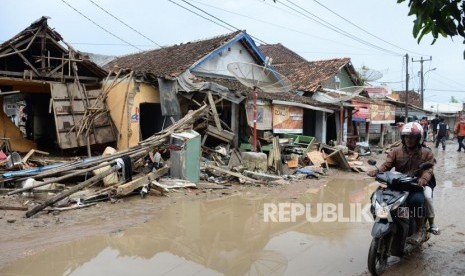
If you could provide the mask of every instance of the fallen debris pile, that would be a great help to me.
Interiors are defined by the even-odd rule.
[[[205,146],[205,137],[218,132],[222,124],[216,119],[216,127],[209,126],[204,131],[202,144],[195,124],[212,116],[217,119],[217,114],[212,112],[212,104],[205,104],[196,110],[189,113],[166,129],[142,141],[136,146],[119,152],[108,146],[100,157],[76,158],[59,162],[43,162],[30,160],[35,153],[46,157],[48,153],[35,150],[31,151],[22,158],[15,152],[7,152],[7,159],[0,162],[0,168],[7,169],[0,172],[0,184],[7,197],[31,198],[21,206],[0,206],[1,209],[26,211],[26,217],[30,217],[42,211],[61,211],[92,206],[98,202],[108,200],[113,201],[126,196],[137,194],[143,197],[151,191],[163,195],[175,189],[184,188],[194,188],[203,187],[208,189],[228,187],[232,182],[259,185],[280,185],[308,178],[321,178],[329,173],[330,166],[361,172],[366,170],[361,161],[357,161],[358,154],[343,147],[332,147],[316,142],[313,137],[298,135],[286,135],[282,137],[268,135],[261,146],[261,152],[247,151],[247,145],[240,147],[242,151],[230,147],[231,137],[220,136],[221,143],[214,147]]]

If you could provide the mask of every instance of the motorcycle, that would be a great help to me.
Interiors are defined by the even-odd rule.
[[[383,273],[387,265],[387,261],[390,256],[394,256],[401,257],[411,252],[425,242],[430,238],[430,233],[425,229],[429,229],[428,221],[424,215],[423,233],[424,239],[420,244],[412,245],[406,242],[408,237],[417,232],[416,221],[412,217],[412,211],[419,211],[417,210],[409,210],[407,203],[407,198],[410,192],[417,191],[423,191],[423,187],[417,185],[418,177],[414,176],[420,172],[433,167],[433,163],[423,163],[417,171],[412,175],[403,174],[395,171],[383,172],[377,173],[375,180],[383,184],[372,194],[371,201],[371,212],[375,220],[371,233],[373,238],[368,253],[368,268],[370,273],[374,275],[379,275]],[[369,160],[368,163],[373,166],[377,165],[375,160]]]

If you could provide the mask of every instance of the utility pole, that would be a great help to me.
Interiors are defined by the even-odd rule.
[[[420,62],[421,67],[420,74],[420,91],[421,95],[420,97],[421,108],[424,109],[424,79],[423,62],[426,61],[430,61],[432,60],[432,56],[430,56],[430,59],[428,59],[424,60],[422,56],[420,60],[413,60],[413,58],[412,57],[412,62]]]
[[[405,118],[404,122],[407,123],[408,123],[408,107],[409,103],[408,90],[409,77],[408,68],[408,54],[405,55],[406,61],[406,91],[405,98]]]

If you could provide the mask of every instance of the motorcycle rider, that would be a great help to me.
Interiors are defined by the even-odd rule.
[[[423,128],[418,122],[410,122],[402,126],[401,133],[401,138],[402,144],[388,153],[386,160],[377,170],[369,171],[367,175],[374,177],[379,172],[390,171],[393,167],[397,171],[401,173],[412,175],[416,172],[422,163],[429,162],[434,163],[434,157],[431,149],[423,146]],[[425,202],[425,195],[423,191],[418,192],[411,192],[408,197],[407,202],[408,206],[414,210],[413,215],[416,221],[418,231],[409,238],[408,242],[419,244],[424,240],[422,229],[423,225],[423,213],[421,209]],[[421,175],[418,175],[418,185],[424,187],[428,185],[433,189],[435,185],[435,181],[433,173],[433,168],[421,171]],[[428,218],[431,225],[435,227],[434,231],[439,229],[434,224],[434,211],[428,214],[433,218]],[[427,208],[433,209],[432,200],[426,200]],[[433,229],[429,229],[433,232]]]

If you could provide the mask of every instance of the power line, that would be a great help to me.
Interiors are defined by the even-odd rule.
[[[140,35],[156,45],[161,48],[163,48],[161,45],[151,39],[135,29],[124,22],[112,14],[96,3],[92,0],[89,0],[90,2],[106,13],[127,27]]]
[[[439,89],[433,89],[429,88],[426,90],[433,91],[439,91],[450,92],[465,93],[465,90],[455,90]]]
[[[304,35],[314,38],[323,40],[335,43],[337,43],[340,45],[345,45],[345,46],[357,48],[363,50],[367,51],[367,48],[363,48],[352,45],[350,45],[322,37],[321,37],[301,31],[284,26],[276,24],[275,23],[262,20],[255,18],[242,14],[234,12],[214,6],[201,2],[193,0],[192,2],[206,6],[215,9],[222,11],[242,17],[269,25],[287,30]],[[288,12],[288,11],[280,8],[276,5],[272,5],[274,6],[270,6],[270,7],[281,10],[281,11]],[[353,54],[356,55],[362,55],[360,54]],[[263,0],[259,0],[257,1],[261,1]],[[295,52],[299,53],[298,51]],[[378,52],[377,55],[379,55]],[[313,52],[316,53],[318,52]]]
[[[109,31],[91,19],[75,8],[68,3],[64,0],[60,0],[72,9],[88,20],[101,29],[114,37],[131,46],[141,51],[143,50],[138,47],[123,39]]]
[[[369,32],[355,24],[349,20],[343,17],[327,7],[316,0],[313,0],[313,1],[338,17],[342,19],[353,26],[366,33],[373,37],[374,37],[390,45],[405,51],[413,53],[421,56],[421,54],[411,51],[408,50],[396,45],[389,42],[380,37],[377,36]]]
[[[356,41],[365,45],[370,46],[384,52],[390,53],[397,56],[401,56],[401,54],[381,47],[373,44],[357,37],[348,33],[336,26],[328,22],[314,14],[296,4],[289,0],[285,0],[300,9],[304,11],[304,12],[313,16],[314,18],[311,17],[282,2],[276,2],[303,15],[307,18],[329,29]],[[314,19],[315,18],[319,19],[318,20]]]
[[[187,8],[177,3],[172,0],[167,0],[170,2],[184,9],[201,17],[209,21],[226,29],[232,32],[236,30],[232,29],[220,24],[219,23],[208,18],[203,16],[204,15],[198,14],[198,13]]]
[[[240,29],[232,25],[217,17],[196,6],[184,0],[180,0],[183,2],[206,14],[210,16],[232,28],[233,28],[238,31],[242,31]],[[249,34],[250,36],[256,40],[261,42],[265,44],[269,44],[264,41],[260,39]],[[171,0],[168,1],[172,2]]]

